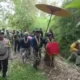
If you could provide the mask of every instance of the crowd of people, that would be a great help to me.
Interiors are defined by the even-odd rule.
[[[6,76],[7,71],[8,67],[8,60],[12,58],[11,57],[12,51],[14,51],[14,54],[18,54],[19,53],[23,56],[27,58],[32,54],[31,52],[31,48],[33,52],[34,58],[34,60],[33,67],[37,70],[41,60],[41,50],[44,45],[44,49],[45,48],[47,43],[50,42],[52,42],[54,40],[54,36],[51,30],[47,33],[44,35],[47,37],[44,37],[43,32],[41,28],[40,29],[36,29],[32,31],[34,32],[30,33],[26,31],[22,32],[23,31],[12,30],[14,31],[6,30],[4,28],[0,30],[0,72],[2,69],[3,75],[2,75],[4,79]],[[48,65],[53,65],[53,61],[51,64],[49,61],[49,57],[47,53],[46,52],[44,60],[47,66]],[[25,52],[26,50],[26,54]],[[48,62],[47,60],[48,58]]]
[[[47,66],[54,66],[54,55],[50,56],[49,55],[47,51],[46,50],[46,45],[49,43],[51,43],[55,42],[54,34],[53,33],[51,29],[50,29],[48,33],[44,34],[41,28],[39,30],[39,28],[32,31],[32,33],[27,32],[29,31],[23,31],[25,32],[15,30],[11,31],[9,30],[5,30],[4,28],[0,30],[0,72],[2,69],[3,75],[2,75],[4,79],[6,76],[7,71],[8,67],[8,60],[11,59],[12,50],[13,52],[14,50],[14,54],[18,54],[18,53],[22,55],[22,58],[23,62],[28,61],[24,59],[28,59],[31,54],[33,53],[34,57],[33,69],[34,67],[37,71],[39,65],[41,61],[41,56],[42,58],[41,53],[42,53],[41,51],[44,46],[45,51],[44,56],[44,61]],[[69,60],[74,61],[74,62],[79,61],[75,64],[80,65],[80,55],[79,57],[80,53],[80,40],[78,40],[78,41],[72,44],[71,43],[70,49],[71,47],[71,52],[72,52],[71,56]],[[54,47],[55,49],[55,46]],[[32,50],[32,53],[31,52]]]

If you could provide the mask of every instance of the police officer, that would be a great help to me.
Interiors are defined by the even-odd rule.
[[[3,75],[2,73],[3,78],[6,78],[6,75],[8,67],[8,60],[10,56],[11,51],[10,50],[11,44],[10,46],[10,41],[8,39],[4,38],[4,32],[2,31],[0,31],[0,72],[2,70]]]

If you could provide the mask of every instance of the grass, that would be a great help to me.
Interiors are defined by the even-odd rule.
[[[44,76],[40,70],[36,71],[31,65],[26,65],[28,64],[25,65],[19,61],[15,61],[17,62],[12,62],[9,67],[8,75],[7,80],[47,80],[45,74]],[[0,80],[3,80],[1,77]]]

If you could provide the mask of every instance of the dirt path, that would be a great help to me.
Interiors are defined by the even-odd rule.
[[[45,66],[44,64],[40,64],[42,65],[42,68],[41,68],[48,77],[48,80],[80,80],[80,70],[77,66],[67,63],[60,57],[56,57],[55,60],[55,67],[54,68]]]
[[[80,80],[80,70],[77,66],[70,64],[64,61],[66,60],[62,59],[59,55],[59,57],[56,57],[55,60],[55,67],[53,68],[54,67],[50,67],[46,66],[44,62],[43,61],[42,59],[41,63],[39,67],[42,72],[42,74],[43,74],[47,75],[48,79],[49,80]],[[27,60],[27,64],[28,64],[32,65],[33,61],[33,57],[32,59],[33,56],[31,56],[31,58]],[[16,54],[18,55],[14,55],[15,60],[16,59],[20,59],[21,61],[21,57],[20,54]]]

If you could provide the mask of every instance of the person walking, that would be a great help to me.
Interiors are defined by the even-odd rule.
[[[10,47],[11,47],[10,42],[8,39],[4,38],[4,32],[2,31],[0,31],[0,71],[2,71],[2,77],[5,78],[6,78],[6,74],[8,69],[8,61],[10,57],[11,50]]]
[[[38,69],[39,63],[40,65],[41,57],[41,51],[42,43],[42,39],[40,35],[40,30],[35,30],[35,35],[33,39],[32,40],[32,44],[34,57],[34,62],[33,67],[36,69]]]

